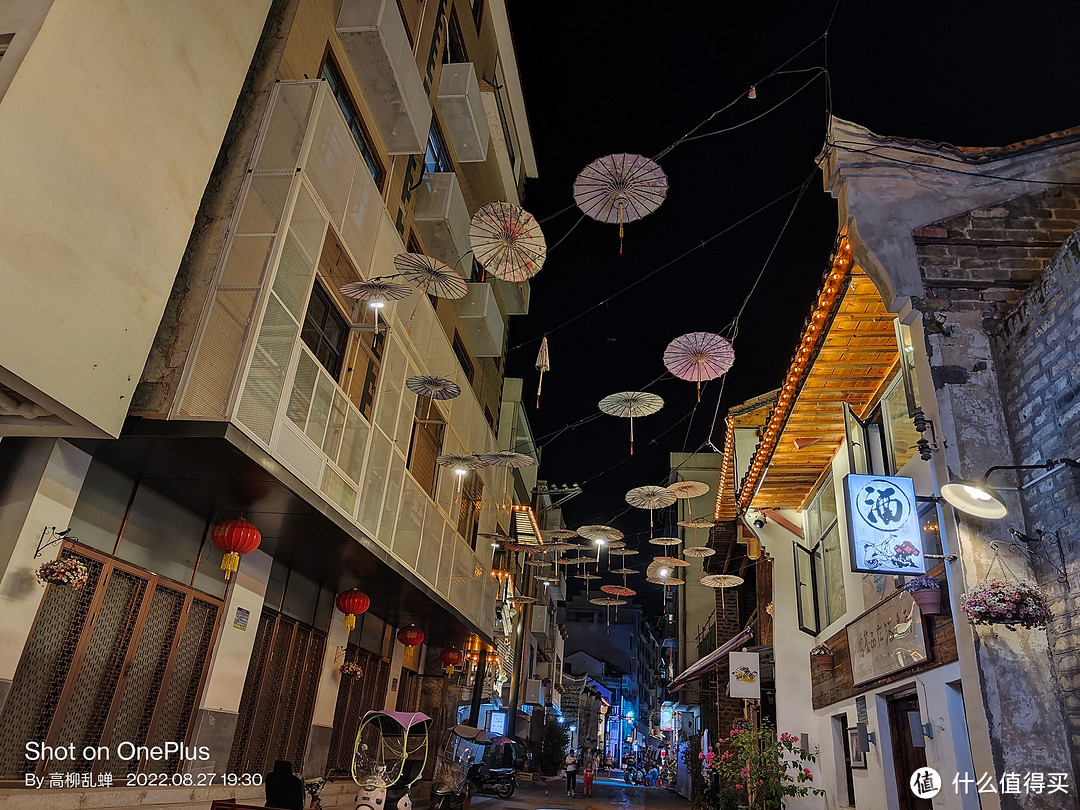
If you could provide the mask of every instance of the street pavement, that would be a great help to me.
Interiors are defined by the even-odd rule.
[[[688,800],[664,788],[627,785],[623,780],[621,771],[615,770],[608,776],[594,781],[591,797],[582,797],[582,780],[578,778],[576,799],[566,796],[565,778],[558,778],[543,782],[531,782],[519,781],[519,788],[512,797],[505,799],[483,796],[477,796],[472,799],[471,810],[604,810],[615,807],[625,810],[689,810]]]

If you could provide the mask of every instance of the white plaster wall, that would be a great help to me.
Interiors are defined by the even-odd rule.
[[[12,501],[0,504],[0,512],[15,538],[0,584],[0,679],[10,681],[13,677],[45,591],[35,580],[35,570],[43,563],[56,558],[60,546],[48,547],[37,560],[34,555],[44,527],[56,527],[61,530],[69,525],[71,515],[91,459],[90,455],[61,440],[42,440],[43,445],[32,449],[48,456],[44,466],[40,466],[41,456],[34,452],[25,457],[23,468],[14,474],[27,477],[12,495]],[[4,542],[9,541],[5,530]]]
[[[333,612],[325,649],[312,720],[313,725],[332,726],[335,712],[340,679],[340,666],[345,661],[343,648],[347,646],[348,638],[344,625],[344,614],[335,608]]]
[[[24,394],[32,388],[84,418],[97,432],[118,436],[171,289],[202,196],[269,8],[270,0],[186,0],[181,4],[170,0],[56,0],[0,103],[0,153],[6,156],[0,172],[0,366],[19,379]]]
[[[199,709],[238,714],[244,684],[259,624],[273,559],[263,551],[257,550],[242,557],[239,569],[227,591],[221,627],[213,652],[207,682]],[[249,611],[247,627],[243,631],[233,626],[238,607]]]

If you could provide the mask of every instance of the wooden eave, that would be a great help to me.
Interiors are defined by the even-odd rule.
[[[831,270],[813,311],[750,466],[750,471],[734,500],[737,513],[750,508],[800,508],[826,472],[845,437],[842,404],[846,402],[861,417],[876,404],[899,362],[893,315],[887,311],[873,282],[852,260],[848,243],[842,232]]]

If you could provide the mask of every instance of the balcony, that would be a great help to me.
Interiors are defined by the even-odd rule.
[[[500,299],[507,315],[523,315],[528,314],[531,294],[531,289],[528,281],[518,283],[493,279],[493,284]]]
[[[464,330],[477,357],[498,357],[502,355],[505,325],[491,285],[484,283],[468,283],[469,291],[461,301],[459,307],[459,316]]]
[[[424,153],[431,119],[431,108],[395,0],[344,0],[336,25],[338,35],[364,92],[379,131],[390,155],[419,154]]]
[[[455,173],[451,172],[425,174],[418,193],[414,217],[417,229],[428,253],[453,267],[459,267],[459,260],[471,250],[468,234],[471,219]]]
[[[444,64],[437,97],[442,110],[446,134],[453,145],[458,162],[465,163],[486,161],[489,141],[489,125],[473,63]]]

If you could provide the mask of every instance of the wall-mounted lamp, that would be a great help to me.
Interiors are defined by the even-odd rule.
[[[941,497],[959,511],[978,517],[992,519],[1000,519],[1007,514],[1007,507],[1001,495],[986,482],[992,472],[1000,470],[1041,470],[1048,472],[1062,466],[1080,468],[1080,463],[1072,459],[1050,459],[1043,464],[1033,465],[999,465],[990,467],[980,480],[957,479],[941,487]],[[1033,481],[1020,487],[1021,490],[1034,483]]]

